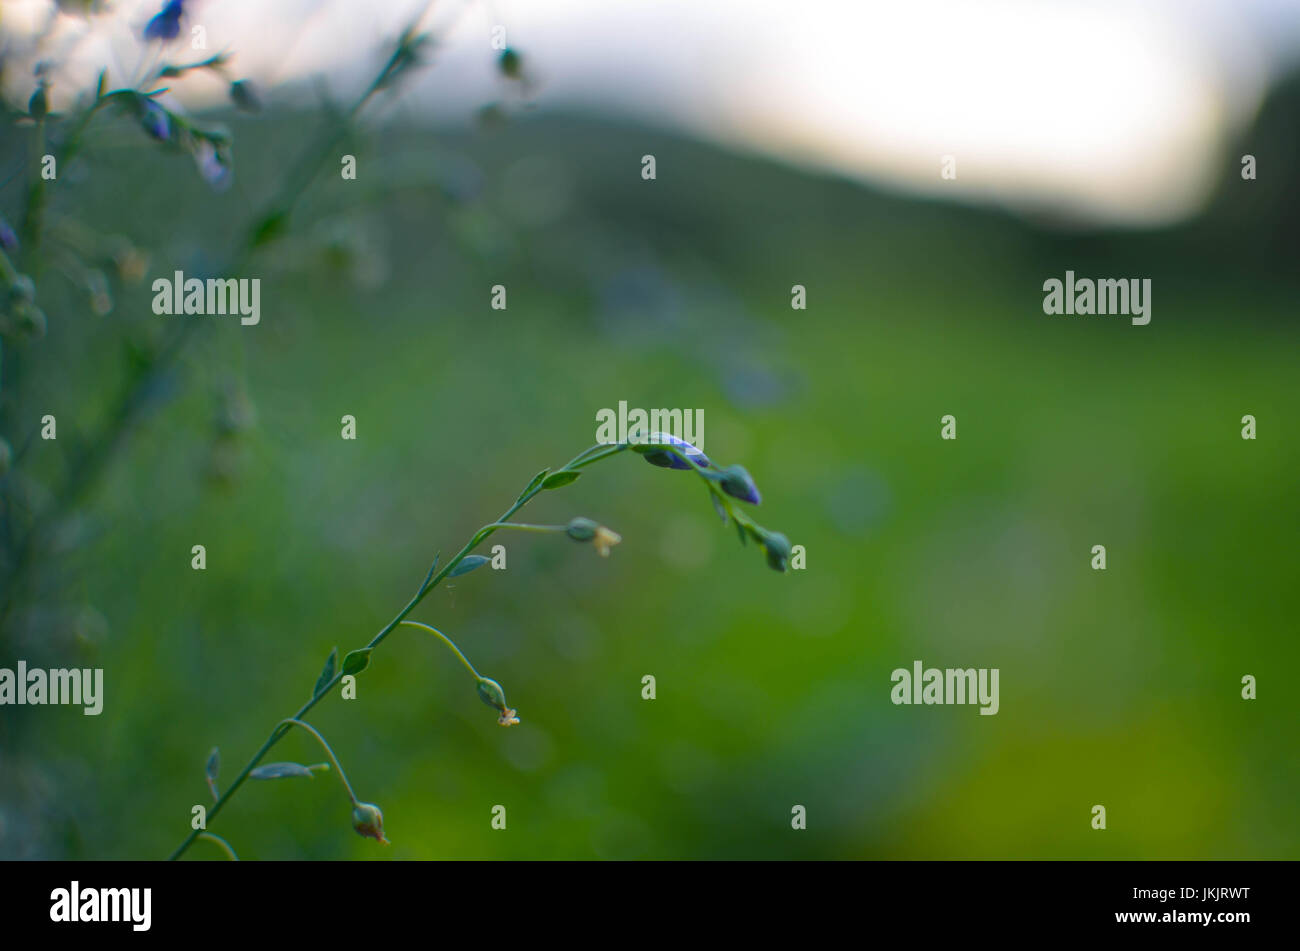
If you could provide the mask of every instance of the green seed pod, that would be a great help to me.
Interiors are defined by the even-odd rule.
[[[497,682],[488,678],[480,678],[477,685],[478,694],[484,703],[500,711],[506,710],[506,700],[503,689]]]
[[[477,686],[478,694],[484,703],[499,711],[498,723],[503,726],[510,726],[520,723],[515,710],[507,706],[503,688],[495,681],[488,678],[480,677]]]
[[[598,523],[583,517],[575,517],[569,523],[566,529],[566,533],[571,539],[581,542],[592,541],[600,527]]]
[[[370,803],[360,802],[355,805],[352,815],[352,822],[355,831],[362,836],[375,839],[382,844],[390,844],[383,834],[383,818],[381,810],[375,805]]]

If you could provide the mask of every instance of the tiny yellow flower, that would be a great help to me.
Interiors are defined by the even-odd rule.
[[[516,710],[509,708],[505,708],[501,713],[498,719],[499,724],[506,727],[520,723]]]

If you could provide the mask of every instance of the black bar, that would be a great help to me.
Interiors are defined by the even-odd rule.
[[[374,939],[406,929],[435,943],[467,926],[484,929],[482,941],[502,948],[546,936],[599,936],[597,925],[612,924],[609,941],[644,928],[670,934],[724,931],[738,936],[786,923],[829,935],[834,927],[868,940],[902,932],[928,941],[942,935],[985,939],[1006,936],[1167,936],[1175,941],[1207,937],[1220,941],[1286,928],[1296,868],[1294,862],[691,862],[605,863],[395,862],[335,863],[277,862],[77,862],[9,863],[2,866],[6,934],[40,936],[78,930],[82,937],[155,935],[176,938],[356,937]],[[133,922],[52,921],[70,907],[74,880],[83,910],[98,909],[103,889],[149,889],[149,928],[136,931]],[[132,902],[118,916],[143,925],[143,907]],[[106,909],[125,898],[117,892],[109,894]],[[57,910],[61,888],[68,900]]]

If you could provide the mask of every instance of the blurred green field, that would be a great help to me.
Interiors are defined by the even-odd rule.
[[[262,277],[261,325],[209,322],[60,543],[5,635],[3,664],[103,666],[106,710],[7,708],[0,720],[0,856],[160,858],[187,834],[191,805],[209,802],[202,765],[215,744],[227,779],[309,693],[327,653],[362,646],[412,595],[436,550],[448,554],[504,509],[539,467],[559,465],[591,442],[600,407],[702,407],[709,455],[748,466],[764,493],[759,519],[807,548],[807,570],[778,575],[720,525],[694,478],[618,457],[524,510],[535,523],[588,515],[624,535],[609,559],[560,538],[507,534],[508,570],[480,570],[434,592],[412,615],[453,635],[482,672],[502,682],[523,725],[502,731],[455,660],[428,637],[399,629],[376,653],[355,701],[326,700],[308,717],[332,742],[360,796],[383,807],[389,849],[353,834],[345,798],[334,777],[247,785],[212,825],[245,858],[1300,858],[1296,616],[1298,283],[1247,222],[1222,246],[1212,222],[1146,235],[1042,233],[997,212],[917,201],[629,126],[548,117],[485,133],[393,129],[347,147],[359,156],[359,181],[321,176],[287,239],[245,275]],[[170,326],[150,312],[148,280],[211,262],[278,178],[309,125],[277,116],[236,124],[236,189],[208,195],[184,159],[153,153],[126,134],[104,145],[74,195],[87,220],[140,237],[153,256],[147,279],[100,319],[72,300],[49,304],[49,336],[26,350],[24,416],[58,415],[61,443],[102,420],[123,373],[123,339],[149,340]],[[1152,278],[1153,322],[1044,316],[1041,284],[1065,273]],[[890,704],[890,671],[919,659],[929,666],[1000,668],[1000,712]],[[269,758],[321,761],[306,735],[290,735]],[[36,444],[29,465],[52,478],[61,472],[53,444]],[[639,180],[642,154],[657,155],[658,181]],[[508,310],[488,308],[491,285],[508,286]],[[939,440],[942,415],[957,416],[958,440]],[[1092,545],[1107,545],[1108,570],[1089,569]],[[807,311],[789,308],[794,283],[808,287]],[[1258,677],[1258,700],[1240,699],[1242,675]],[[790,829],[792,805],[807,806],[808,830]],[[206,545],[207,571],[190,570],[192,545]],[[1107,831],[1090,829],[1092,805],[1107,806]],[[340,439],[342,415],[357,417],[358,440]],[[1239,438],[1245,413],[1258,418],[1258,440]],[[492,805],[508,808],[506,831],[489,827]],[[657,700],[640,699],[642,675],[657,677]],[[222,858],[201,841],[189,857]]]

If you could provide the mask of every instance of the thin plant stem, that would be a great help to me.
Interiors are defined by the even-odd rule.
[[[421,587],[401,611],[364,646],[372,651],[400,625],[417,627],[440,638],[478,681],[484,679],[452,641],[435,628],[420,622],[406,621],[407,617],[435,587],[448,577],[472,550],[501,528],[527,528],[551,531],[555,526],[530,526],[523,523],[511,523],[509,519],[542,491],[545,478],[535,478],[498,519],[479,528],[464,546],[435,573],[433,569],[438,563],[437,556]],[[267,753],[295,724],[312,732],[329,754],[353,802],[357,801],[336,758],[323,738],[300,719],[333,690],[344,675],[340,669],[293,716],[280,721],[270,735],[208,812],[208,820],[213,819],[236,792]],[[664,445],[663,450],[683,459],[704,481],[725,512],[740,524],[753,527],[755,522],[732,505],[730,499],[718,486],[718,475],[689,459],[674,447]],[[629,443],[614,445],[596,445],[580,453],[557,472],[573,471],[618,454],[629,448]],[[170,855],[168,860],[175,860],[185,853],[200,833],[193,830]]]
[[[455,643],[438,630],[429,625],[419,622],[404,620],[401,624],[423,630],[439,638],[456,656],[477,681],[484,679],[465,656]]]
[[[412,599],[365,646],[373,651],[395,628],[400,625],[422,600],[455,569],[471,551],[489,537],[505,522],[543,490],[540,480],[522,493],[510,507],[495,521],[481,527],[459,551],[423,584]],[[343,674],[339,670],[324,686],[293,715],[276,726],[270,735],[207,813],[209,823],[217,815],[270,750],[291,728],[290,720],[299,720],[307,713],[341,681]],[[169,860],[177,859],[186,852],[198,835],[198,830],[191,832],[169,856]],[[585,451],[559,471],[571,468],[587,452]]]
[[[238,857],[228,842],[223,838],[214,834],[206,832],[200,832],[197,838],[214,842],[217,846],[223,850],[231,861],[239,861]]]
[[[331,747],[321,734],[314,728],[305,722],[295,718],[286,718],[277,726],[286,724],[295,725],[305,730],[315,737],[325,751],[338,774],[354,807],[359,802],[347,777]]]
[[[506,528],[529,532],[544,533],[561,533],[567,531],[567,525],[541,525],[506,522],[497,522],[494,527],[501,528]]]

